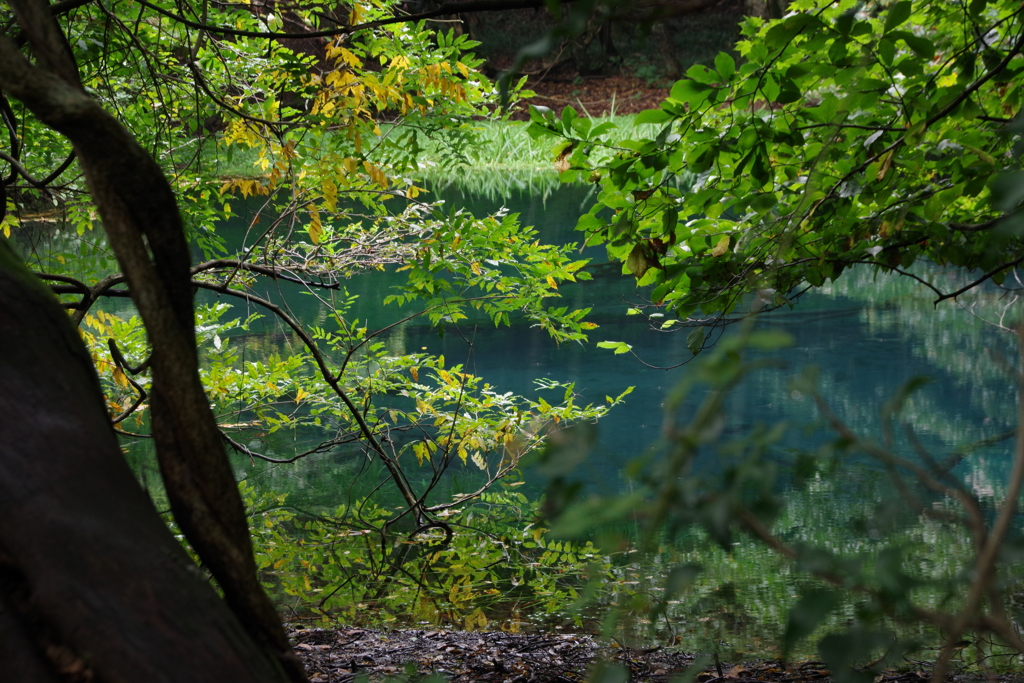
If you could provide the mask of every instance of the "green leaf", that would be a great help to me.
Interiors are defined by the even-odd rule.
[[[598,348],[610,349],[614,350],[614,354],[617,355],[628,353],[632,348],[632,346],[624,342],[612,341],[602,341],[597,343]]]
[[[732,56],[725,52],[720,52],[715,59],[715,66],[718,73],[724,81],[730,80],[736,70],[735,61]]]
[[[844,36],[850,35],[853,26],[856,21],[856,14],[854,10],[848,10],[836,18],[834,25],[835,30],[839,33]]]
[[[775,350],[792,346],[795,341],[793,336],[789,333],[782,330],[761,330],[750,334],[747,340],[747,345],[751,348],[762,350]]]
[[[573,121],[577,119],[577,111],[571,106],[566,106],[562,111],[561,119],[565,131],[570,132]]]
[[[777,205],[778,200],[774,192],[767,192],[758,194],[749,200],[748,206],[759,214],[763,214]]]
[[[854,627],[845,633],[825,636],[819,643],[818,648],[822,658],[829,666],[835,683],[872,683],[876,675],[875,671],[856,668],[859,663],[875,658],[879,652],[891,645],[892,640],[889,635]]]
[[[526,132],[531,138],[536,139],[547,136],[553,136],[557,134],[545,125],[539,124],[537,122],[533,122],[526,128]]]
[[[972,0],[969,5],[969,12],[972,17],[980,17],[984,12],[988,3],[988,0]]]
[[[597,429],[592,423],[580,422],[565,429],[553,432],[548,438],[544,449],[539,458],[537,469],[543,476],[551,478],[569,475],[585,462],[590,452],[597,443]]]
[[[782,23],[771,26],[764,39],[764,44],[771,50],[779,49],[791,41],[794,36],[799,32],[800,27],[792,25],[788,25]]]
[[[647,124],[659,124],[670,120],[674,117],[663,109],[650,109],[639,112],[634,119],[634,125]]]
[[[829,614],[833,612],[840,604],[839,596],[833,590],[823,589],[812,589],[803,596],[789,611],[786,628],[782,643],[782,659],[787,659],[795,645],[815,632]]]
[[[1024,172],[1016,172],[998,175],[991,185],[994,202],[1005,213],[1015,212],[1024,200]],[[1003,221],[1003,223],[1020,223],[1019,217],[1011,221]]]
[[[658,262],[653,260],[647,246],[646,242],[641,242],[634,245],[626,260],[626,265],[628,269],[635,277],[640,278],[652,267]]]
[[[793,80],[789,78],[783,78],[779,83],[779,91],[775,99],[778,104],[787,104],[799,101],[803,98],[803,94],[799,88]]]
[[[631,677],[629,669],[619,664],[608,663],[603,661],[598,663],[588,677],[588,683],[628,683]]]
[[[686,341],[687,348],[695,355],[699,353],[703,347],[705,339],[705,328],[702,326],[694,328],[688,335]]]
[[[662,234],[668,236],[672,236],[674,233],[678,223],[679,211],[676,207],[670,207],[663,212],[662,217]]]
[[[880,61],[887,66],[891,66],[895,53],[895,45],[891,39],[887,38],[883,38],[878,42],[877,49]]]
[[[903,40],[908,47],[919,57],[926,60],[932,60],[935,55],[935,48],[933,43],[926,38],[920,37],[909,31],[894,31],[887,36],[891,39]]]
[[[709,97],[713,90],[710,86],[690,79],[685,79],[676,82],[671,89],[670,94],[671,99],[686,103],[693,107],[698,106]]]
[[[911,16],[912,10],[912,2],[909,0],[903,0],[893,5],[891,5],[887,13],[883,32],[888,33],[893,29],[906,21]]]
[[[550,108],[542,106],[530,105],[530,118],[532,122],[544,125],[552,123],[555,121],[554,114]]]
[[[669,573],[665,583],[665,599],[668,600],[676,596],[691,585],[697,578],[703,569],[702,565],[696,564],[687,564],[674,567]]]
[[[707,67],[707,66],[696,64],[687,69],[686,75],[694,81],[703,84],[712,84],[718,81],[718,74]]]
[[[833,42],[828,51],[827,55],[829,60],[832,64],[837,65],[847,57],[847,49],[848,41],[845,39],[838,39]]]

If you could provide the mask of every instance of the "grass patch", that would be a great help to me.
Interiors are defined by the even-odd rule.
[[[423,151],[419,157],[419,171],[413,173],[414,180],[438,190],[457,190],[463,193],[495,199],[522,192],[547,197],[561,185],[554,167],[555,151],[558,140],[552,137],[532,138],[527,132],[528,122],[479,121],[470,125],[468,144],[455,149],[443,139],[427,139],[423,141]],[[239,145],[223,148],[212,138],[181,148],[175,153],[174,164],[179,167],[198,155],[202,163],[224,178],[259,177],[264,174],[257,165],[259,156],[256,150]],[[614,147],[626,139],[651,137],[656,133],[654,124],[634,124],[634,115],[604,117],[595,121],[611,120],[617,126],[600,138],[605,143]],[[615,150],[608,150],[609,157]]]
[[[508,196],[515,193],[529,193],[546,197],[561,185],[554,167],[557,139],[552,137],[532,138],[527,132],[528,122],[483,121],[474,124],[474,144],[467,148],[463,157],[455,164],[445,148],[428,144],[421,158],[418,179],[433,188],[444,190],[452,189],[492,199]],[[599,139],[606,144],[616,146],[624,140],[655,136],[657,127],[653,124],[634,124],[635,115],[598,118],[595,122],[610,120],[617,126]],[[609,157],[615,150],[608,150]],[[596,162],[600,157],[591,157]]]

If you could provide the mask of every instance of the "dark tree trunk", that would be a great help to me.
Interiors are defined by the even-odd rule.
[[[89,356],[69,318],[46,287],[22,266],[6,244],[0,241],[0,681],[7,683],[42,683],[60,680],[87,680],[88,672],[102,682],[285,681],[279,664],[258,648],[164,525],[125,462],[105,408],[100,386]]]
[[[306,681],[303,669],[290,647],[277,614],[258,581],[246,516],[213,414],[199,378],[190,277],[190,257],[174,195],[157,165],[126,130],[83,91],[71,51],[45,0],[9,0],[39,65],[30,64],[12,40],[0,36],[0,87],[73,143],[94,201],[152,345],[150,402],[154,437],[164,483],[177,522],[223,591],[225,606],[202,580],[162,525],[121,459],[87,355],[57,303],[31,294],[36,287],[16,266],[10,252],[4,254],[5,288],[0,299],[5,318],[0,363],[0,461],[0,515],[12,506],[29,512],[5,516],[0,525],[0,623],[27,630],[54,667],[102,664],[101,681]],[[150,659],[176,674],[167,678],[143,668]],[[36,324],[30,313],[41,306]],[[33,680],[28,672],[16,680]]]

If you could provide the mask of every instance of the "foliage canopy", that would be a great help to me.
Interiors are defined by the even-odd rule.
[[[805,290],[836,278],[856,263],[917,278],[942,301],[990,279],[999,284],[1022,259],[1019,179],[1020,161],[1012,122],[1020,110],[1020,75],[1023,68],[1021,7],[1015,2],[820,2],[796,0],[784,19],[769,21],[750,16],[743,22],[738,61],[723,51],[711,65],[693,65],[659,108],[640,114],[636,121],[659,125],[657,134],[608,147],[601,140],[614,123],[592,124],[567,107],[558,118],[551,112],[533,112],[532,135],[564,137],[559,156],[564,180],[596,183],[600,199],[578,224],[590,243],[606,243],[609,255],[644,284],[653,285],[652,304],[673,308],[679,325],[710,322],[737,310],[745,294],[757,292],[761,304],[773,307],[789,304]],[[949,292],[912,269],[921,260],[979,271],[977,279],[964,289]],[[704,337],[699,333],[690,347],[699,350]]]
[[[376,539],[359,581],[378,581],[382,587],[405,581],[403,551],[413,544],[440,545],[429,555],[428,570],[438,577],[474,553],[471,503],[517,472],[520,458],[538,446],[545,434],[578,420],[595,420],[608,406],[583,404],[571,385],[542,381],[534,399],[499,391],[444,357],[395,349],[382,339],[395,325],[422,316],[441,329],[475,316],[475,323],[509,324],[514,318],[542,328],[558,341],[581,341],[594,324],[584,320],[586,311],[550,305],[560,283],[590,278],[569,248],[544,245],[511,214],[476,217],[427,201],[415,183],[423,145],[441,146],[456,163],[472,141],[474,117],[488,116],[498,94],[478,71],[469,39],[397,18],[395,3],[356,4],[330,13],[314,3],[283,8],[135,2],[105,4],[72,2],[52,8],[72,52],[54,60],[37,36],[30,36],[34,58],[107,109],[159,163],[173,190],[195,252],[188,272],[192,289],[211,292],[188,331],[202,350],[201,381],[217,419],[218,439],[243,455],[279,464],[352,444],[384,473],[369,489],[385,489],[387,505],[351,505],[342,520]],[[2,96],[0,108],[9,136],[4,232],[59,295],[80,329],[101,376],[111,420],[126,439],[149,436],[157,424],[154,341],[158,333],[118,299],[138,293],[104,237],[76,152],[47,125],[53,122]],[[375,330],[357,314],[344,282],[355,273],[389,268],[405,273],[405,284],[371,303],[407,305],[400,322]],[[505,546],[498,542],[452,585],[435,580],[431,598],[465,591],[476,598]],[[245,436],[256,428],[264,435],[306,429],[319,435],[316,443],[281,457],[259,452]],[[289,332],[285,345],[253,356],[248,353],[248,331],[262,313]],[[320,312],[311,321],[293,313],[288,303],[265,295],[284,286],[313,297]],[[293,593],[338,591],[354,578],[339,571],[283,588]],[[446,492],[439,485],[450,466],[472,472],[465,489]],[[521,513],[513,490],[486,501]],[[291,541],[325,532],[294,525]],[[196,542],[175,506],[176,520],[194,547]],[[228,236],[223,223],[234,220],[243,226]],[[7,25],[35,27],[20,14]],[[149,234],[158,269],[161,252]],[[535,543],[531,532],[515,543]]]
[[[328,520],[297,520],[290,511],[260,510],[261,569],[280,570],[280,588],[328,613],[332,595],[379,600],[393,582],[406,582],[388,596],[394,605],[417,615],[469,611],[467,596],[494,579],[493,564],[519,552],[518,574],[500,580],[517,588],[525,576],[558,601],[577,596],[537,568],[594,559],[593,547],[569,550],[523,531],[514,540],[491,532],[485,549],[473,548],[467,501],[504,506],[518,525],[526,522],[517,493],[490,491],[554,430],[602,416],[607,406],[580,405],[572,385],[544,384],[554,401],[505,395],[441,356],[394,352],[355,310],[344,281],[356,272],[396,267],[406,282],[379,303],[420,304],[414,313],[443,328],[475,315],[500,325],[521,316],[559,341],[583,342],[592,328],[585,311],[550,305],[560,284],[590,277],[568,247],[545,246],[512,215],[475,217],[428,202],[415,182],[424,145],[442,145],[456,164],[473,142],[473,118],[488,115],[499,95],[477,71],[469,39],[395,19],[394,3],[359,3],[331,12],[314,3],[279,7],[136,2],[69,2],[54,6],[85,88],[126,126],[167,172],[197,253],[190,284],[278,319],[294,343],[254,361],[239,353],[235,338],[254,321],[221,302],[200,307],[196,323],[203,357],[202,380],[226,443],[252,458],[268,458],[233,438],[256,424],[269,432],[308,427],[326,435],[317,445],[280,462],[354,443],[382,467],[402,506],[343,505]],[[783,20],[746,19],[738,52],[690,69],[661,107],[637,117],[657,133],[611,144],[607,136],[615,124],[539,110],[532,112],[532,135],[563,138],[555,159],[563,180],[599,186],[598,202],[578,223],[589,244],[603,244],[641,284],[652,286],[652,306],[671,306],[678,317],[663,328],[711,325],[742,309],[745,295],[757,293],[755,306],[781,307],[859,263],[905,274],[932,288],[938,300],[957,296],[913,269],[920,260],[980,271],[972,286],[1002,279],[1023,260],[1018,132],[1023,9],[1008,0],[953,3],[796,0]],[[62,294],[100,370],[113,423],[142,431],[148,427],[150,339],[139,319],[94,306],[101,298],[125,296],[124,278],[98,234],[87,189],[66,143],[18,104],[0,98],[8,139],[4,235],[16,237],[31,265]],[[646,490],[609,507],[578,508],[560,521],[566,536],[590,531],[598,521],[620,521],[653,491],[653,525],[702,523],[725,545],[735,524],[773,544],[768,526],[779,510],[768,483],[776,473],[760,456],[773,435],[754,435],[750,458],[715,496],[682,481],[697,446],[713,435],[722,396],[747,370],[737,361],[742,340],[708,359],[702,378],[719,390],[691,426],[672,432],[676,451],[652,477]],[[1002,616],[983,611],[1003,531],[975,520],[978,577],[964,609],[934,619],[953,634],[977,625],[1021,648]],[[873,576],[852,575],[883,610],[896,602],[901,616],[925,618],[911,600],[914,587],[893,558]],[[317,298],[322,314],[311,324],[262,294],[267,283],[294,286]],[[834,601],[829,592],[802,601],[785,645],[808,634]],[[483,474],[479,488],[441,499],[437,485],[447,468],[461,463]],[[839,576],[832,559],[786,550],[819,575]],[[58,207],[61,228],[43,231],[30,220],[46,202]],[[434,578],[432,600],[422,600],[423,583],[403,578],[406,559]],[[345,558],[339,537],[367,547],[361,563]],[[245,222],[242,240],[228,240],[220,226],[229,219]],[[369,574],[383,586],[376,594],[353,590]],[[710,340],[701,330],[687,340],[695,354]],[[770,348],[779,340],[755,335],[744,341]],[[482,625],[479,610],[463,615],[467,626]],[[289,546],[282,529],[298,532],[303,541]],[[849,444],[865,445],[833,424]],[[685,584],[687,568],[668,575]]]

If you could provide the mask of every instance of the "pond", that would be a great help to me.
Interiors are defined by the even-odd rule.
[[[931,379],[906,403],[905,416],[925,445],[939,455],[1014,427],[1017,393],[999,358],[1014,358],[1013,337],[982,321],[978,315],[996,319],[1006,303],[997,292],[982,291],[973,299],[976,308],[950,301],[934,308],[928,291],[906,278],[877,274],[866,268],[848,272],[841,280],[804,295],[796,306],[760,317],[759,328],[785,330],[795,343],[773,354],[786,367],[753,376],[731,395],[728,405],[728,430],[739,433],[758,423],[772,424],[785,420],[798,427],[820,422],[812,403],[787,386],[807,365],[819,368],[821,390],[831,406],[859,435],[879,435],[879,409],[906,381],[923,376]],[[663,332],[641,315],[627,315],[630,305],[644,302],[644,292],[616,266],[599,266],[606,261],[601,247],[583,253],[595,263],[593,280],[559,289],[567,304],[593,308],[589,319],[599,324],[587,344],[555,344],[546,333],[521,322],[498,328],[481,318],[440,334],[422,319],[406,323],[390,332],[385,342],[397,353],[425,350],[461,364],[499,390],[534,395],[538,378],[574,383],[581,403],[599,403],[633,385],[634,391],[600,423],[598,443],[582,476],[593,486],[615,489],[621,484],[623,467],[659,439],[666,395],[685,375],[692,356],[686,345],[687,330]],[[588,208],[588,189],[568,187],[546,197],[516,196],[503,202],[450,194],[444,199],[482,215],[504,207],[520,215],[521,224],[537,226],[543,239],[557,244],[580,241],[574,230],[577,217]],[[340,502],[334,498],[352,472],[349,457],[338,454],[309,458],[290,465],[262,465],[238,471],[243,477],[271,477],[305,505],[333,507]],[[360,296],[352,313],[373,330],[395,322],[406,313],[396,306],[380,307],[381,291],[403,280],[395,273],[367,273],[346,283],[349,292]],[[999,492],[1012,445],[1009,441],[975,452],[962,473],[980,495],[991,496]],[[319,307],[315,299],[282,285],[266,295],[284,299],[299,318],[316,321]],[[594,344],[602,340],[626,341],[634,354],[615,354]],[[285,457],[297,447],[289,438],[265,444],[269,452]],[[808,446],[795,430],[786,446]]]
[[[1018,393],[1007,368],[1015,365],[1014,337],[982,319],[996,320],[1011,301],[989,288],[935,307],[928,291],[909,279],[879,274],[865,268],[850,270],[838,281],[803,295],[796,306],[758,317],[757,328],[789,332],[794,344],[771,353],[782,366],[751,375],[727,398],[723,436],[744,435],[758,424],[791,424],[775,451],[783,464],[796,449],[812,449],[833,438],[810,400],[789,385],[807,366],[817,366],[821,392],[834,411],[859,435],[881,438],[880,409],[905,383],[918,376],[931,378],[906,401],[903,415],[921,444],[937,457],[1014,428]],[[666,395],[693,369],[684,331],[666,332],[643,316],[627,313],[646,296],[617,266],[608,266],[602,249],[589,249],[582,255],[593,260],[593,281],[559,288],[568,305],[593,308],[589,319],[599,324],[587,344],[556,344],[544,332],[519,321],[499,329],[484,319],[466,321],[442,334],[420,318],[394,328],[382,339],[395,354],[423,351],[438,354],[480,376],[499,391],[535,395],[537,378],[574,384],[580,403],[601,403],[633,386],[633,392],[599,422],[597,443],[576,475],[592,493],[617,494],[630,484],[623,471],[660,440]],[[773,654],[785,626],[786,610],[810,583],[763,547],[740,538],[727,554],[699,532],[687,532],[646,565],[616,560],[616,586],[605,602],[624,605],[649,590],[672,564],[700,562],[706,572],[672,604],[670,624],[657,632],[691,649],[717,648],[760,655]],[[811,541],[847,554],[871,556],[883,547],[879,537],[864,533],[864,523],[898,496],[880,469],[863,459],[837,477],[822,476],[789,496],[776,530],[785,539]],[[363,496],[383,478],[357,447],[340,447],[333,452],[278,465],[233,455],[237,475],[259,490],[288,494],[289,505],[308,513],[321,513]],[[590,202],[587,188],[568,187],[544,197],[516,196],[499,201],[447,193],[443,199],[481,215],[505,208],[520,215],[521,224],[538,226],[542,239],[556,243],[579,242],[574,223]],[[885,536],[909,549],[907,562],[922,573],[957,573],[970,550],[967,536],[936,528],[914,514],[903,516],[899,532],[887,531]],[[988,509],[994,509],[1004,490],[1014,442],[1010,438],[973,450],[956,472]],[[360,296],[351,313],[372,329],[385,327],[407,313],[396,306],[380,307],[381,292],[402,281],[401,273],[376,272],[359,275],[347,282],[348,292]],[[254,433],[243,438],[268,455],[285,458],[321,439],[321,434],[287,432],[274,435]],[[311,324],[323,314],[315,299],[284,283],[262,294],[285,303],[297,318]],[[471,466],[454,468],[439,497],[473,489],[478,473]],[[526,492],[536,500],[546,483],[534,468],[525,470]],[[256,336],[287,337],[271,323],[231,342],[243,345]],[[633,353],[617,355],[595,345],[605,339],[631,344]],[[825,626],[838,627],[851,617],[857,605],[850,601]],[[917,458],[912,441],[900,437],[894,448],[899,454]],[[242,244],[244,225],[224,226],[230,243]],[[704,394],[696,393],[680,409],[681,419],[693,412]],[[701,465],[712,472],[719,466],[718,453],[708,449]],[[955,279],[967,276],[922,266],[929,276]],[[151,467],[151,457],[137,450],[133,456],[141,472]]]

